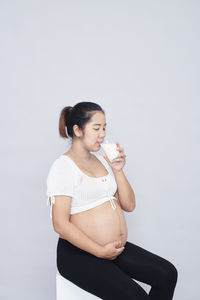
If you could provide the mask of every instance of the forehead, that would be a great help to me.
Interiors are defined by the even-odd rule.
[[[93,125],[106,125],[106,119],[104,113],[100,112],[96,112],[92,117],[90,120],[90,123]]]

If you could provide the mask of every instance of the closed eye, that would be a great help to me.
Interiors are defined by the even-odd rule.
[[[107,128],[102,129],[105,131],[106,129]],[[98,129],[93,129],[96,130],[100,130]]]

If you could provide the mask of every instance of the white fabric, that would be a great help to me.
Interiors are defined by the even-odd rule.
[[[49,197],[51,197],[50,217],[52,218],[52,208],[55,203],[55,195],[64,195],[72,197],[71,202],[71,214],[73,214],[90,209],[100,204],[109,200],[113,209],[116,209],[116,206],[113,200],[116,199],[114,195],[117,190],[117,184],[111,168],[104,158],[99,154],[94,153],[96,156],[106,168],[108,172],[107,176],[97,177],[92,177],[85,174],[75,163],[71,158],[65,155],[60,155],[53,163],[50,168],[47,178],[47,206],[50,205]]]
[[[56,300],[89,300],[102,299],[92,294],[81,288],[61,275],[57,269],[56,278]]]

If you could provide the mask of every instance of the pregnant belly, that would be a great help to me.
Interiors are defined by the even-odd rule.
[[[86,234],[93,240],[99,244],[104,245],[110,242],[121,240],[123,245],[125,245],[127,238],[127,227],[125,218],[122,210],[118,202],[118,200],[114,200],[116,206],[116,210],[113,209],[109,200],[89,210],[74,214],[71,214],[70,221]]]

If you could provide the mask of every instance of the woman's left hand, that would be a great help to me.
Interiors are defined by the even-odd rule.
[[[108,158],[104,152],[103,155],[103,156],[113,170],[120,171],[124,167],[125,163],[125,158],[126,156],[124,152],[124,149],[120,147],[119,143],[117,141],[116,144],[117,145],[116,149],[119,153],[118,157],[111,163],[109,159]]]

